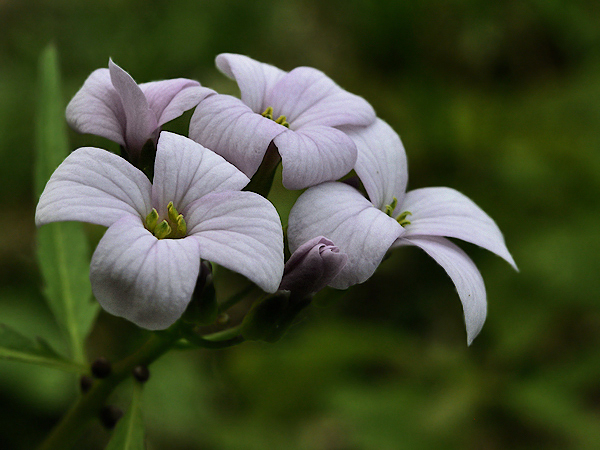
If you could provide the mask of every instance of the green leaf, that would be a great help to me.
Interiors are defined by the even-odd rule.
[[[128,410],[124,417],[118,423],[106,450],[145,450],[144,439],[144,430],[141,411],[141,406],[142,384],[135,382],[132,400]]]
[[[58,59],[55,47],[51,45],[44,50],[39,60],[38,101],[36,112],[35,132],[36,142],[35,183],[35,193],[39,198],[50,176],[69,153],[67,132],[60,83],[60,75],[58,67]]]
[[[48,342],[39,337],[34,340],[29,339],[5,324],[0,324],[0,358],[18,361],[51,367],[70,372],[81,373],[86,372],[86,367],[63,358],[52,348]]]
[[[78,362],[85,363],[84,341],[92,325],[98,310],[98,304],[91,300],[91,288],[88,275],[89,267],[89,248],[83,228],[81,223],[56,223],[43,226],[37,235],[38,245],[37,252],[38,260],[45,285],[45,295],[51,310],[68,342],[72,357]],[[56,168],[68,154],[68,147],[63,104],[60,91],[60,80],[56,49],[50,45],[41,55],[39,69],[40,86],[36,122],[36,149],[35,186],[36,194],[40,195],[47,181]]]

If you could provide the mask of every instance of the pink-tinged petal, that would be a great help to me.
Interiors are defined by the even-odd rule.
[[[143,173],[122,158],[105,150],[87,147],[75,150],[63,161],[50,178],[40,198],[36,211],[36,222],[38,226],[47,223],[59,221],[80,221],[109,226],[124,216],[129,215],[144,217],[151,211],[151,183]]]
[[[453,189],[445,187],[431,187],[409,191],[406,196],[400,208],[396,208],[396,212],[410,211],[411,215],[407,218],[412,224],[406,226],[406,236],[419,235],[454,237],[478,245],[496,254],[504,259],[516,269],[518,269],[506,246],[502,233],[493,220],[471,200],[461,193]]]
[[[397,221],[377,209],[355,189],[343,183],[331,182],[310,188],[298,198],[289,215],[288,232],[288,241],[292,252],[305,242],[317,236],[325,236],[333,242],[341,252],[348,254],[348,260],[341,272],[329,285],[342,290],[354,284],[364,282],[373,274],[392,244],[404,231]]]
[[[158,126],[162,125],[180,116],[186,111],[193,108],[203,99],[208,95],[216,93],[213,90],[200,86],[200,83],[194,80],[179,78],[174,79],[158,81],[140,84],[139,86],[146,98],[150,108],[155,114]]]
[[[287,128],[255,113],[239,99],[226,95],[211,95],[204,99],[196,108],[190,122],[189,137],[222,156],[251,178],[260,165],[270,142],[279,134],[287,130]]]
[[[345,265],[348,258],[346,254],[340,252],[338,247],[331,241],[323,236],[319,236],[308,241],[295,250],[285,265],[283,278],[279,289],[292,291],[298,294],[303,295],[317,292],[326,286],[338,275]]]
[[[406,245],[418,246],[431,256],[448,274],[455,285],[462,303],[464,312],[468,345],[472,343],[473,339],[478,335],[485,321],[487,310],[486,292],[483,279],[479,271],[471,259],[459,248],[448,240],[442,237],[410,236],[412,237],[401,238],[395,246]]]
[[[103,308],[111,314],[125,318],[141,327],[152,330],[165,329],[181,317],[191,298],[200,269],[199,244],[194,238],[172,239],[158,239],[145,229],[140,218],[129,216],[121,219],[111,226],[100,241],[91,261],[90,276],[93,293]]]
[[[120,97],[112,85],[109,69],[97,69],[89,76],[82,87],[69,103],[66,109],[66,118],[68,123],[72,128],[81,133],[88,133],[104,137],[125,147],[125,128],[126,120]]]
[[[284,266],[283,253],[283,235],[278,213],[270,202],[257,194],[250,192],[226,191],[207,195],[190,205],[184,214],[188,227],[188,234],[197,239],[200,245],[200,257],[219,264],[245,276],[267,292],[275,292],[280,284]]]
[[[216,56],[216,65],[224,74],[236,81],[240,89],[242,101],[255,112],[260,114],[269,106],[264,103],[267,94],[273,87],[286,73],[286,72],[271,65],[259,62],[243,55],[225,53]]]
[[[249,178],[222,157],[192,140],[180,135],[163,131],[160,135],[158,143],[155,165],[153,189],[154,203],[158,207],[161,214],[166,214],[167,204],[172,201],[178,211],[182,211],[192,202],[211,192],[218,192],[226,190],[240,190],[249,183]]]
[[[334,128],[323,126],[310,126],[298,131],[287,130],[274,138],[273,142],[277,147],[282,159],[282,183],[288,189],[301,189],[327,181],[336,180],[347,174],[354,166],[357,155],[355,144],[346,134]]]
[[[380,209],[384,209],[386,205],[390,205],[395,197],[401,206],[404,197],[408,179],[407,160],[405,151],[399,136],[388,124],[378,118],[374,124],[364,128],[353,127],[348,129],[342,128],[355,142],[358,152],[357,160],[354,169],[361,180],[373,204]]]
[[[138,157],[141,150],[146,141],[154,137],[154,134],[158,127],[158,122],[155,114],[150,108],[144,94],[140,88],[130,75],[110,60],[109,63],[109,68],[111,80],[114,87],[121,99],[126,118],[125,131],[125,138],[127,150],[134,159]]]
[[[375,113],[371,105],[362,98],[344,90],[319,70],[307,67],[300,67],[291,71],[280,80],[267,95],[264,105],[274,107],[274,118],[284,115],[290,125],[291,129],[297,130],[308,125],[340,126],[345,125],[358,125],[365,126],[371,124],[376,118]]]

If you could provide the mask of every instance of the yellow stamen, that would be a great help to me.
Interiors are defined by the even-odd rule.
[[[395,209],[397,205],[397,198],[395,197],[393,197],[391,204],[385,206],[385,214],[391,217],[393,212]]]
[[[151,232],[153,232],[157,225],[159,217],[158,212],[153,208],[146,218],[145,223],[145,227]]]
[[[278,117],[280,118],[275,120],[275,122],[287,128],[290,126],[286,119],[286,116],[282,115]]]
[[[159,224],[157,225],[154,231],[154,235],[159,239],[163,239],[170,235],[172,230],[170,226],[166,220],[164,220]]]
[[[261,115],[271,120],[273,120],[273,107],[270,106],[266,108],[266,109]]]
[[[404,227],[411,224],[411,222],[405,218],[407,218],[407,216],[412,215],[412,213],[408,211],[405,211],[399,215],[396,219],[401,226]]]

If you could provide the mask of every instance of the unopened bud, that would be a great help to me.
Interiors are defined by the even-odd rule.
[[[119,408],[113,405],[108,405],[103,407],[100,411],[100,417],[99,415],[100,420],[104,426],[108,429],[113,429],[116,425],[123,415],[123,411]]]
[[[141,383],[144,383],[149,380],[150,374],[148,367],[144,365],[137,365],[132,371],[132,373],[134,377],[137,381]]]
[[[102,379],[107,377],[110,375],[112,368],[110,363],[107,359],[103,357],[99,357],[92,363],[91,368],[92,375],[96,378]]]
[[[93,378],[87,375],[83,375],[80,379],[80,389],[82,393],[86,393],[90,390],[93,385],[94,380],[93,379]]]
[[[298,247],[285,264],[284,273],[279,289],[288,290],[294,293],[298,296],[309,295],[320,290],[330,283],[339,273],[345,265],[347,260],[347,255],[340,252],[338,247],[331,241],[323,236],[319,236],[310,240]]]

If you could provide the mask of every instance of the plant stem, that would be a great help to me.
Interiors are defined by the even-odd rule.
[[[179,339],[179,333],[171,331],[154,335],[141,347],[133,354],[113,366],[113,370],[109,377],[95,381],[90,391],[81,395],[77,401],[41,445],[38,450],[65,450],[71,448],[84,430],[89,421],[97,417],[107,398],[118,385],[129,376],[134,368],[139,365],[149,365],[172,347],[175,341]]]
[[[184,331],[184,338],[188,340],[192,344],[198,347],[214,349],[218,349],[230,347],[241,343],[245,340],[241,334],[241,326],[237,326],[232,328],[208,335],[202,336],[196,334],[191,329]]]
[[[226,311],[242,300],[253,291],[257,287],[253,284],[250,284],[239,292],[233,295],[224,301],[219,305],[218,313],[220,314]]]

